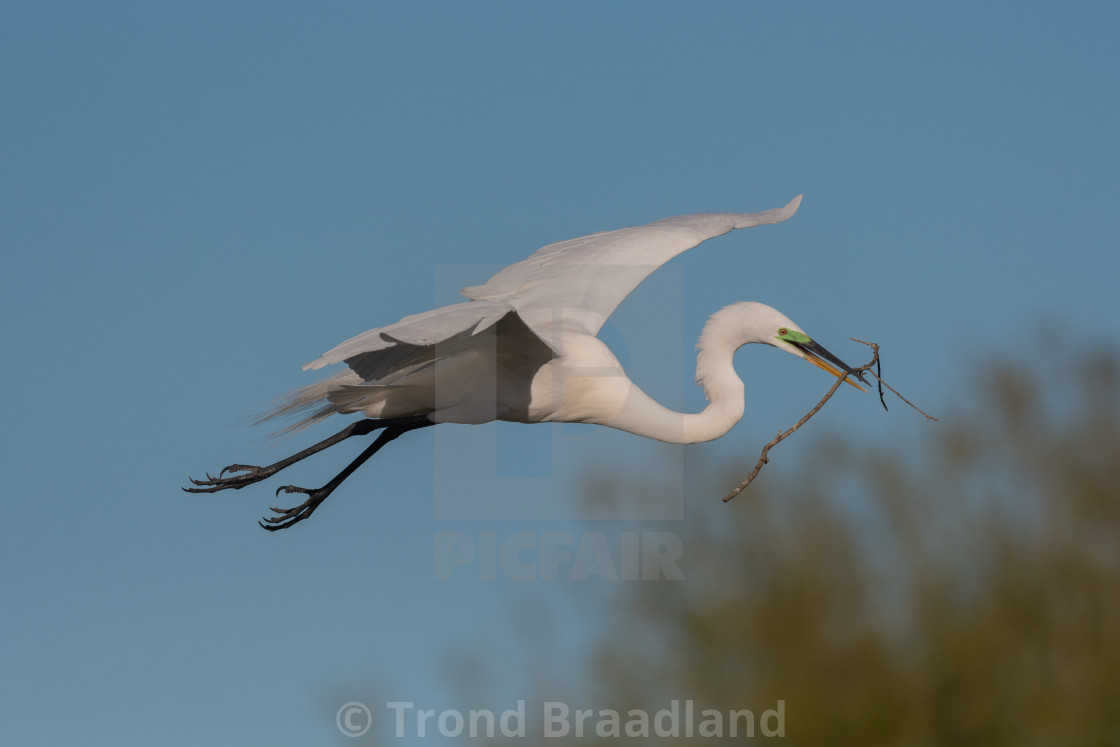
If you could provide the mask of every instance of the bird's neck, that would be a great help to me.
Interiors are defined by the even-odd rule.
[[[701,348],[697,357],[697,381],[703,388],[709,404],[700,414],[685,415],[687,444],[712,440],[723,435],[743,417],[745,406],[745,386],[734,369],[733,357],[737,347]]]
[[[744,384],[735,372],[732,361],[734,349],[701,349],[697,361],[697,379],[703,387],[710,404],[701,412],[694,414],[677,412],[664,407],[653,400],[631,382],[629,394],[623,407],[610,421],[603,424],[649,438],[671,443],[698,443],[713,440],[723,435],[741,419],[744,412]]]

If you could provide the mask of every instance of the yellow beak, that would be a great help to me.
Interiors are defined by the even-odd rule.
[[[843,372],[838,369],[827,362],[819,358],[807,351],[805,358],[807,361],[838,378],[843,376]],[[868,391],[858,384],[850,374],[845,381],[859,390],[865,392]]]

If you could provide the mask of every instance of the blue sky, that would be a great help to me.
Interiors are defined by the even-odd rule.
[[[952,409],[971,362],[997,350],[1039,359],[1048,349],[1030,330],[1049,319],[1053,333],[1113,346],[1120,338],[1115,299],[1120,60],[1114,4],[636,3],[7,3],[0,12],[2,314],[5,508],[1,529],[0,723],[11,744],[57,744],[106,734],[116,743],[290,745],[339,740],[333,713],[345,701],[369,696],[465,708],[444,667],[450,650],[491,650],[504,694],[531,686],[527,663],[502,643],[517,631],[508,603],[526,584],[463,573],[437,581],[432,555],[439,533],[580,532],[579,481],[589,467],[609,463],[621,480],[657,466],[682,484],[681,512],[730,510],[714,496],[689,496],[681,449],[576,427],[508,427],[409,434],[361,471],[306,524],[274,536],[254,524],[273,499],[268,485],[197,499],[178,492],[186,477],[234,461],[271,461],[340,425],[272,446],[242,418],[254,406],[311,379],[299,366],[350,335],[448,301],[450,286],[474,284],[547,242],[689,212],[767,210],[804,193],[801,212],[783,225],[738,231],[680,257],[635,294],[604,333],[649,393],[695,412],[704,398],[691,383],[693,342],[708,314],[733,300],[759,300],[778,307],[845,360],[865,357],[849,335],[880,342],[887,379],[931,411]],[[825,384],[812,368],[768,350],[738,354],[748,389],[747,419],[719,442],[690,448],[712,455],[742,454],[748,470],[760,445],[817,401]],[[448,519],[446,506],[492,498],[455,471],[455,439],[490,438],[493,472],[515,495],[527,475],[538,501],[520,518]],[[851,391],[819,416],[863,438],[921,437],[921,418],[896,406],[887,415]],[[353,452],[330,454],[293,470],[289,481],[315,487],[344,465]],[[575,642],[594,633],[595,619],[576,609],[558,624]],[[632,525],[672,531],[671,520]],[[780,447],[795,461],[797,439]],[[554,593],[543,579],[531,593]]]

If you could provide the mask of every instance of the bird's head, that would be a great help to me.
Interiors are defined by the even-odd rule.
[[[791,321],[775,310],[771,309],[778,318],[770,319],[769,338],[761,341],[802,358],[838,378],[846,372],[850,375],[845,381],[861,391],[867,391],[854,381],[852,376],[866,383],[862,371],[856,371],[816,342]]]
[[[788,317],[769,306],[756,302],[741,302],[728,307],[712,317],[712,334],[723,333],[737,338],[736,344],[755,342],[767,344],[804,359],[838,378],[847,372],[850,377],[844,380],[862,391],[866,391],[855,382],[854,378],[864,381],[863,372],[857,372],[816,342]]]

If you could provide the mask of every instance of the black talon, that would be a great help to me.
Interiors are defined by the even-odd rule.
[[[419,415],[387,420],[366,419],[353,423],[334,435],[294,455],[264,467],[250,465],[232,464],[222,469],[216,478],[207,472],[205,481],[187,477],[194,487],[182,487],[186,493],[212,493],[229,489],[237,490],[265,479],[293,464],[355,435],[365,435],[377,430],[382,430],[377,438],[354,460],[333,479],[321,488],[314,490],[287,484],[276,489],[274,495],[278,498],[281,492],[306,494],[309,498],[299,505],[288,509],[270,507],[276,517],[263,517],[257,524],[270,531],[287,528],[311,516],[321,503],[351,474],[383,446],[409,430],[435,425],[427,416]]]
[[[317,490],[312,490],[292,485],[279,486],[276,491],[277,498],[281,492],[306,494],[309,498],[299,505],[289,508],[269,507],[278,516],[270,517],[264,517],[258,522],[263,528],[273,531],[286,528],[309,517],[333,490],[333,486],[329,485]]]
[[[246,473],[242,475],[236,475],[236,477],[247,477],[255,475],[261,472],[263,468],[258,466],[248,465],[234,464],[226,467],[219,473],[219,479],[228,471],[233,478],[235,472]]]

